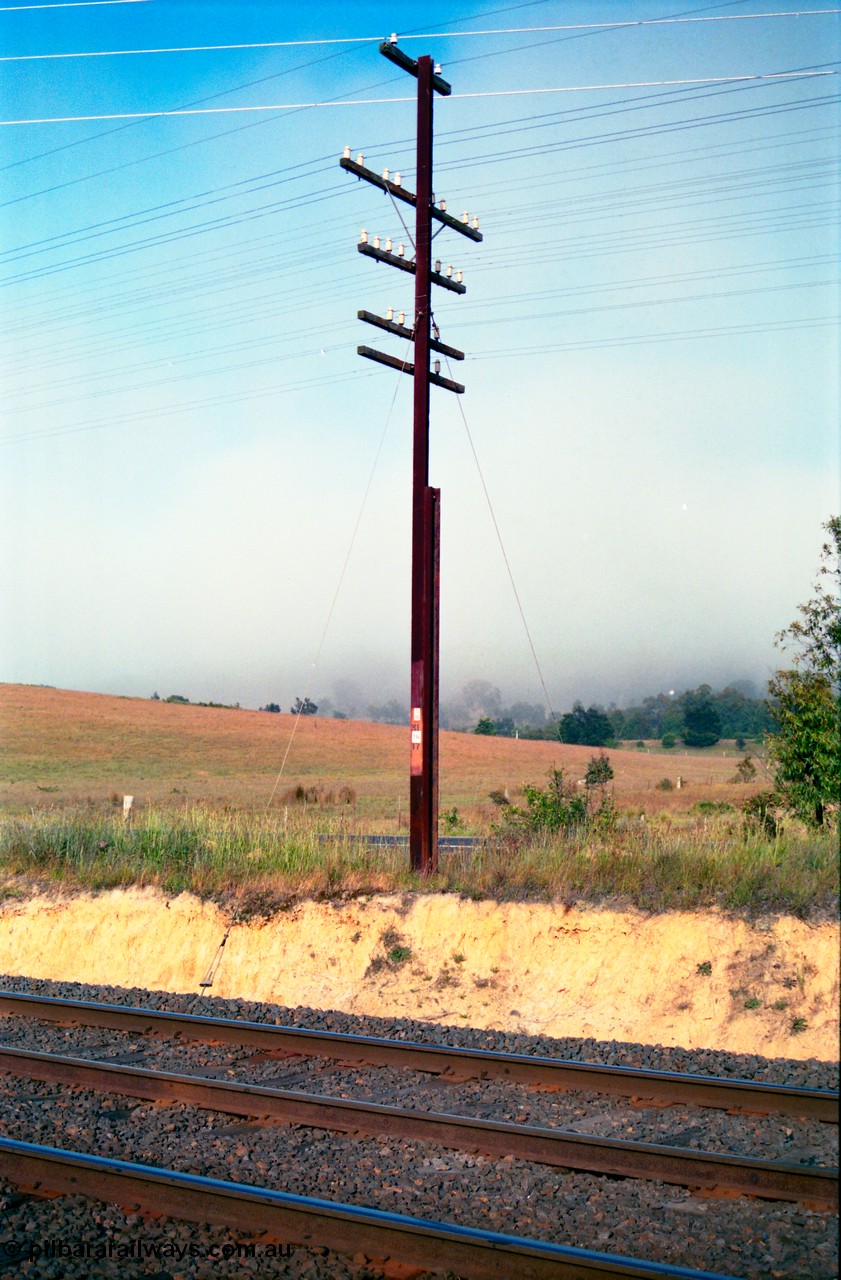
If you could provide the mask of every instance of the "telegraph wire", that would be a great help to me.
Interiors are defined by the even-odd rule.
[[[620,303],[604,304],[597,306],[538,312],[530,311],[527,316],[519,317],[518,324],[542,320],[640,309],[646,307],[726,300],[763,294],[781,293],[805,289],[826,287],[839,284],[839,277],[829,277],[821,280],[762,286],[750,289],[726,290],[702,294],[691,294],[665,298],[643,299]],[[492,320],[473,320],[472,328],[492,326],[505,322],[496,319]]]
[[[242,266],[230,269],[228,281],[220,277],[219,251],[206,250],[192,256],[199,261],[208,259],[212,254],[211,273],[209,277],[213,292],[229,287],[229,283],[242,283]],[[299,275],[306,267],[306,260],[302,260],[300,254],[285,253],[275,256],[274,270],[283,270],[285,262],[294,257],[297,261]],[[143,293],[134,289],[118,301],[124,305],[136,307],[139,303],[143,304]],[[146,300],[149,304],[161,301],[161,292],[150,284],[146,289]],[[590,214],[594,207],[591,201],[583,203],[577,200],[575,207],[577,214]],[[86,312],[79,310],[78,305],[64,311],[68,319],[80,319]],[[262,260],[259,266],[260,276],[268,276],[271,260]],[[146,274],[152,279],[170,269],[167,268],[148,269]],[[202,288],[201,277],[197,279],[193,276],[192,282],[189,286],[189,292],[194,293],[197,288]],[[170,292],[178,293],[187,287],[186,283],[178,282],[170,286]],[[52,305],[48,322],[51,328],[55,328],[56,312]],[[568,252],[568,244],[581,242],[579,237],[579,241],[565,241],[561,247],[562,252]],[[241,245],[232,250],[235,261],[241,254]],[[662,223],[657,234],[662,237],[668,228]],[[714,227],[716,221],[707,219],[704,224],[707,228]],[[81,289],[82,294],[91,291],[93,285],[87,285]],[[328,284],[326,288],[326,296],[336,296]],[[317,288],[317,295],[325,297],[325,288]],[[538,210],[538,216],[530,220],[534,226],[539,223],[540,217]],[[306,296],[312,296],[312,285],[304,290]],[[19,318],[15,322],[15,329],[19,334],[21,322]],[[590,252],[593,252],[594,239],[590,236]],[[686,198],[694,198],[694,192],[688,192]],[[621,248],[625,242],[617,241],[616,247]],[[696,192],[696,179],[691,179]],[[686,224],[681,220],[681,229]],[[484,266],[479,265],[479,270],[484,270]],[[569,214],[565,206],[566,217]],[[254,243],[260,243],[262,237]],[[115,310],[112,305],[108,310]],[[92,314],[89,307],[87,313]],[[35,324],[39,324],[36,316]],[[113,283],[109,286],[113,290]],[[637,239],[640,233],[636,232]],[[314,252],[317,258],[317,250]]]
[[[49,3],[9,6],[0,6],[0,12],[8,12],[53,9],[61,9],[69,7],[93,7],[105,5],[111,5],[133,3],[149,3],[151,0],[63,0],[63,3]]]
[[[213,141],[268,124],[271,120],[258,120],[246,123],[145,156],[128,160],[104,170],[79,176],[21,196],[5,203],[12,204],[43,195],[117,172]],[[0,172],[49,157],[60,152],[80,146],[143,124],[145,120],[131,120],[112,129],[104,130],[85,139],[79,139],[48,151],[22,159],[0,168]],[[338,54],[332,54],[313,63],[299,65],[286,71],[270,75],[194,101],[186,106],[198,105],[282,76],[341,56],[348,51]],[[363,92],[383,82],[359,90]]]
[[[469,63],[518,54],[539,48],[544,49],[550,46],[591,35],[612,33],[628,28],[690,23],[738,21],[754,18],[793,17],[800,13],[785,13],[742,15],[722,15],[710,17],[694,17],[686,15],[676,15],[669,18],[599,24],[595,30],[590,23],[574,27],[559,27],[542,29],[548,32],[554,30],[573,30],[576,34],[524,45],[508,46],[502,49],[454,60],[447,63],[448,68],[459,66]],[[823,10],[819,12],[831,14],[838,11]],[[521,29],[521,34],[527,34],[529,29]],[[698,11],[688,11],[689,15]]]
[[[260,104],[207,108],[195,108],[133,112],[121,112],[55,117],[40,117],[0,120],[0,127],[8,127],[118,120],[137,120],[229,114],[241,114],[275,112],[290,112],[331,107],[351,107],[381,105],[391,106],[416,101],[411,95],[387,98],[334,99],[287,103]],[[730,76],[699,77],[629,82],[613,82],[594,84],[463,92],[450,94],[450,100],[470,100],[513,97],[544,96],[550,94],[611,91],[627,89],[755,82],[781,82],[794,79],[809,79],[838,76],[839,71],[813,71],[809,72],[747,73]]]
[[[463,303],[463,309],[471,313],[504,304],[509,310],[513,301],[531,307],[540,299],[559,301],[567,297],[582,298],[687,283],[695,285],[708,281],[718,282],[723,276],[740,276],[803,268],[835,265],[835,257],[830,254],[804,259],[790,258],[725,269],[626,279],[596,286],[534,291],[524,296],[519,293],[498,295],[482,301]],[[63,343],[50,340],[51,367],[54,371],[69,363],[76,367],[81,359],[90,359],[106,354],[113,356],[123,350],[134,351],[138,339],[152,333],[158,340],[185,337],[195,339],[204,334],[240,325],[251,313],[253,306],[259,306],[262,320],[283,313],[283,303],[268,311],[258,298],[236,310],[224,309],[225,319],[190,325],[185,334],[184,327],[190,316],[182,313],[171,322],[168,333],[155,317],[139,325],[132,323],[121,331],[126,335],[121,342],[114,339],[121,330],[112,330],[108,339],[93,344],[71,339]],[[247,338],[219,347],[180,352],[169,347],[155,358],[96,372],[83,372],[76,376],[27,386],[24,391],[29,394],[48,388],[100,381],[147,367],[157,368],[162,361],[199,359],[204,355],[263,345],[287,338],[274,333],[258,340]],[[344,326],[335,324],[327,328],[320,324],[307,329],[296,329],[295,336],[300,338],[335,332]],[[38,354],[37,349],[20,351],[17,358],[24,371]],[[652,300],[659,304],[670,302],[669,297]],[[324,299],[320,296],[313,305],[321,308]],[[802,287],[811,287],[813,282],[805,281]],[[23,390],[6,395],[24,394]],[[790,288],[801,287],[796,281]]]
[[[573,108],[557,112],[543,112],[502,122],[497,126],[480,125],[458,130],[445,131],[441,136],[441,145],[451,146],[463,141],[474,142],[486,137],[498,138],[507,134],[527,132],[533,129],[551,128],[616,114],[626,115],[630,110],[635,111],[655,109],[661,105],[668,106],[685,101],[694,102],[713,96],[749,91],[764,86],[748,84],[705,93],[695,92],[684,94],[679,89],[660,94],[643,95],[638,99],[619,99],[598,105],[594,108]],[[160,157],[183,148],[178,147],[162,153],[132,161],[125,166],[118,166],[31,193],[0,203],[1,208],[99,176],[107,176],[124,167]],[[321,157],[290,167],[288,171],[323,163],[325,172],[333,160],[333,155]],[[393,149],[413,140],[400,138],[380,145],[381,149],[393,153]],[[524,125],[528,128],[502,128],[508,125]],[[211,137],[225,137],[232,130]],[[814,68],[796,68],[797,72]],[[451,166],[444,163],[444,172]],[[192,142],[184,146],[198,145]]]
[[[310,358],[319,353],[314,350],[300,350],[223,365],[218,364],[166,376],[128,383],[121,379],[118,386],[89,389],[91,382],[113,380],[148,368],[159,369],[163,362],[185,365],[247,348],[250,353],[260,347],[338,331],[345,332],[344,324],[335,324],[328,329],[318,326],[289,335],[270,334],[258,343],[248,339],[187,353],[166,352],[155,359],[119,366],[90,375],[83,374],[44,384],[35,384],[6,393],[5,400],[26,396],[28,402],[13,409],[16,414],[42,411],[163,386]],[[497,327],[515,320],[520,327],[545,320],[641,310],[645,308],[713,302],[766,294],[777,294],[838,285],[838,277],[817,280],[667,297],[642,298],[631,301],[539,312],[532,310],[525,316],[472,321],[472,328]],[[68,391],[78,384],[86,385],[83,393],[65,395],[49,400],[34,401],[30,398],[42,391],[64,388]],[[352,349],[355,344],[352,340],[319,347],[322,354]]]
[[[477,352],[467,357],[471,362],[492,359],[496,361],[563,352],[610,350],[621,346],[650,345],[722,337],[730,338],[835,327],[841,315],[799,317],[780,321],[745,322],[735,325],[721,325],[670,332],[649,332],[594,339],[583,339],[553,344],[495,348]],[[237,406],[242,402],[364,378],[382,376],[377,371],[358,371],[342,375],[332,374],[293,383],[279,383],[254,390],[240,388],[206,399],[187,402],[154,410],[135,410],[116,418],[111,415],[85,423],[16,433],[0,438],[0,446],[28,443],[92,431],[135,425],[206,408]]]
[[[296,202],[276,202],[239,214],[230,214],[188,227],[86,254],[61,262],[26,270],[0,279],[0,287],[9,287],[13,285],[46,278],[72,270],[99,264],[162,246],[220,231],[285,212],[343,197],[341,187],[313,199],[307,199]],[[795,206],[794,210],[781,206],[755,216],[767,219],[771,213],[781,214],[780,228],[785,229],[785,219],[801,215],[798,211],[809,206]],[[723,222],[736,218],[745,219],[739,214],[728,214],[716,221]],[[621,233],[625,241],[630,237],[647,234],[643,231]],[[614,235],[614,243],[618,252],[624,247]],[[478,265],[477,270],[487,270],[492,263]],[[498,263],[503,259],[498,252],[492,261]],[[705,219],[704,224],[715,223],[716,219]],[[812,212],[825,206],[812,206]]]
[[[839,101],[839,94],[830,94],[795,102],[757,108],[746,108],[732,112],[719,113],[695,119],[688,118],[675,122],[643,126],[637,129],[613,131],[572,140],[537,145],[503,153],[505,159],[530,159],[554,152],[560,153],[609,143],[656,137],[671,133],[735,123],[803,110],[825,108]],[[488,163],[488,156],[446,162],[438,168],[446,172],[453,169],[464,170]]]
[[[107,176],[122,169],[154,159],[160,158],[169,154],[201,144],[206,141],[212,141],[254,127],[264,122],[252,122],[233,129],[225,130],[217,134],[188,143],[182,144],[162,152],[155,153],[147,157],[142,157],[94,174],[85,175],[22,197],[17,199],[28,199],[41,194],[46,194],[53,190],[57,190],[100,176]],[[38,159],[45,158],[62,151],[121,131],[126,129],[135,127],[143,121],[132,121],[114,129],[106,130],[87,139],[78,140],[39,154],[35,156],[26,158],[0,168],[0,172]],[[252,87],[290,73],[282,72],[253,81],[238,85],[231,89],[182,105],[189,106],[197,106],[241,89]],[[544,113],[521,118],[525,120],[539,119],[543,116],[561,115],[568,115],[588,110],[588,108],[573,108],[566,112],[552,113]],[[410,139],[402,139],[381,144],[384,147],[392,148],[413,141]],[[641,101],[661,97],[665,99],[672,96],[672,93],[662,95],[646,95]],[[458,131],[447,131],[440,136],[447,138],[453,133],[462,133],[468,131],[460,130]],[[301,64],[289,70],[300,70],[315,64]],[[616,100],[615,103],[602,104],[603,106],[622,105],[623,100]],[[357,92],[364,92],[368,89],[378,86],[370,85],[362,88]],[[331,55],[322,61],[328,61],[337,55]],[[721,92],[734,92],[738,90],[724,90]],[[743,88],[752,88],[757,86],[748,85]]]
[[[683,101],[696,101],[705,97],[746,91],[766,87],[761,84],[749,83],[705,93],[694,92],[681,96],[682,90],[673,89],[661,94],[647,94],[635,99],[617,99],[611,102],[599,104],[594,108],[571,108],[563,111],[539,113],[502,123],[527,123],[534,120],[544,120],[545,124],[532,127],[552,127],[549,121],[554,121],[559,125],[569,120],[585,120],[611,114],[620,114]],[[4,203],[10,205],[103,176],[156,159],[266,123],[265,121],[257,121],[170,148],[162,152],[153,153],[149,156],[137,158],[95,173],[80,176],[38,191],[25,194]],[[445,131],[441,136],[441,145],[453,145],[458,135],[474,134],[473,141],[481,137],[494,136],[494,128],[486,126],[474,126],[468,129]],[[92,140],[142,124],[142,120],[136,120],[94,136]],[[242,85],[207,98],[196,100],[195,105],[223,96],[249,85]],[[381,144],[382,149],[393,149],[412,140],[401,139]],[[75,142],[31,158],[36,160],[81,143]],[[258,84],[277,76],[269,76],[250,84]],[[5,167],[10,168],[28,162],[24,160]],[[605,107],[616,107],[617,111],[604,111]],[[814,68],[797,68],[798,72]],[[502,132],[517,132],[517,130],[505,130]],[[443,167],[444,171],[449,167],[446,163]],[[638,102],[644,105],[630,105]]]
[[[620,336],[610,339],[579,339],[571,342],[514,348],[509,346],[475,353],[468,358],[474,361],[506,359],[585,350],[606,350],[624,346],[657,344],[726,336],[739,336],[796,331],[835,326],[841,319],[841,315],[801,317],[780,321],[763,321],[662,333],[656,332]]]
[[[621,98],[587,107],[577,107],[554,111],[534,113],[500,122],[495,127],[485,124],[442,132],[442,146],[458,145],[459,141],[474,142],[488,136],[496,137],[530,132],[541,129],[553,128],[614,115],[621,115],[703,101],[709,98],[747,92],[767,86],[762,84],[748,83],[708,91],[676,89],[656,94],[646,94],[633,98]],[[789,69],[792,73],[825,69],[813,66]],[[837,66],[837,63],[829,63],[825,67]]]
[[[199,106],[204,103],[213,101],[244,89],[251,88],[324,63],[354,51],[350,50],[327,55],[323,58],[309,62],[296,64],[292,67],[251,81],[241,83],[207,96],[181,104],[185,107]],[[0,168],[0,172],[55,155],[63,151],[87,144],[134,127],[140,122],[130,122],[111,129],[101,131],[86,138],[78,139],[47,151],[15,161]],[[237,129],[228,130],[217,136],[225,136],[253,126],[244,124]],[[164,155],[197,144],[187,143],[159,154]],[[143,158],[158,158],[156,156]],[[213,139],[202,139],[201,141]]]
[[[308,207],[326,200],[341,199],[343,195],[340,183],[335,188],[327,189],[326,194],[291,202],[273,202],[238,215],[231,214],[191,226],[181,230],[164,233],[114,248],[82,255],[67,261],[26,271],[0,279],[0,287],[51,276],[74,268],[83,267],[175,242],[264,218],[282,210],[286,212],[304,206]]]
[[[224,366],[216,366],[133,383],[124,383],[115,388],[102,388],[98,390],[90,390],[78,395],[43,401],[16,408],[15,413],[36,412],[49,408],[64,407],[75,403],[84,402],[165,386],[254,369],[277,365],[343,350],[350,350],[356,343],[347,341],[327,346],[321,346],[320,350],[294,351],[283,354],[274,353],[267,357],[246,360]],[[211,355],[211,351],[198,353],[195,358],[201,359]]]
[[[216,250],[214,264],[212,264],[212,271],[214,271],[214,277],[217,283],[218,282],[219,276],[219,261],[218,252]],[[716,226],[716,220],[705,219],[703,225],[708,228]],[[576,207],[577,210],[587,210],[594,206],[586,204],[582,205],[579,203]],[[663,224],[659,225],[657,234],[663,234],[668,228]],[[278,258],[278,270],[282,268],[282,264],[284,255],[280,255]],[[202,251],[198,257],[207,257],[211,251]],[[162,268],[158,269],[154,269],[154,273],[160,273],[160,271],[168,270],[169,269]],[[261,264],[261,274],[265,274],[265,264]],[[617,240],[617,247],[622,249],[623,242]],[[239,251],[239,247],[238,245],[234,251],[234,255],[238,255]],[[51,314],[50,319],[54,321],[55,317],[54,314]],[[684,221],[681,221],[681,228],[686,226],[685,225]],[[640,232],[634,232],[635,236],[639,237]],[[174,285],[175,292],[179,287],[179,285]],[[796,210],[790,212],[790,216],[795,213],[796,216]],[[479,270],[484,270],[483,266],[480,266]],[[86,291],[92,287],[84,287]],[[131,295],[136,297],[136,291]],[[731,221],[733,215],[730,215]],[[536,219],[532,219],[534,220],[536,225]]]
[[[750,14],[695,17],[679,16],[655,19],[583,24],[559,24],[543,26],[488,29],[448,32],[443,31],[414,34],[400,34],[398,39],[416,41],[442,38],[449,39],[527,34],[547,34],[559,31],[597,31],[695,23],[706,23],[817,16],[831,16],[840,12],[838,8],[793,11],[778,11]],[[0,62],[18,62],[177,54],[184,53],[240,51],[381,43],[382,34],[370,36],[352,36],[297,40],[233,43],[112,50],[94,50],[0,56]],[[499,56],[493,53],[484,56]]]
[[[837,258],[833,253],[809,256],[766,260],[722,268],[618,279],[602,284],[581,285],[532,291],[523,296],[519,289],[514,293],[498,294],[480,301],[468,300],[460,303],[460,315],[519,301],[528,306],[541,299],[576,298],[678,284],[697,284],[707,281],[717,282],[722,278],[835,265]],[[128,298],[124,304],[131,323],[127,328],[109,331],[109,337],[93,344],[75,336],[65,341],[50,340],[50,353],[60,358],[50,361],[53,368],[65,363],[76,363],[80,358],[125,349],[135,350],[138,337],[142,338],[149,332],[159,335],[166,333],[157,317],[135,324],[137,302]],[[191,313],[180,313],[168,323],[172,336],[192,338],[212,330],[226,328],[252,313],[255,306],[259,306],[261,317],[279,313],[283,303],[278,303],[274,312],[267,312],[259,298],[238,304],[242,314],[225,305],[223,319],[208,320],[200,325],[193,323],[185,327]],[[295,330],[298,337],[325,331],[320,325],[308,330]],[[40,348],[33,351],[23,349],[19,358],[25,364]],[[48,322],[52,331],[67,327],[71,319],[53,325],[51,316]],[[203,303],[198,302],[196,314],[204,319],[206,310]],[[324,298],[323,293],[313,301],[313,306],[322,307]],[[110,334],[125,334],[122,342],[116,342]],[[20,325],[7,327],[7,333],[19,332]],[[104,377],[106,372],[79,376]],[[174,353],[169,350],[159,359],[170,358]],[[158,364],[158,358],[140,364]],[[310,291],[306,288],[300,291],[306,296]],[[276,297],[271,290],[265,297]],[[331,292],[330,298],[341,295]],[[142,367],[137,364],[123,368]]]
[[[293,383],[280,383],[253,390],[238,388],[233,391],[200,400],[195,400],[151,410],[135,410],[115,418],[112,414],[90,422],[62,427],[49,427],[28,432],[18,432],[0,438],[0,446],[28,443],[116,427],[136,425],[203,409],[237,406],[244,402],[304,390],[309,390],[330,383],[342,383],[376,376],[375,371],[358,370],[344,375],[314,378]]]
[[[627,246],[614,246],[608,238],[603,238],[603,243],[587,249],[586,243],[572,239],[562,245],[552,260],[572,258],[579,259],[626,251]],[[124,348],[133,349],[138,337],[142,337],[144,330],[151,329],[158,336],[165,336],[166,331],[153,319],[140,326],[133,325],[130,318],[129,324],[122,327],[125,337],[120,344],[113,339],[100,350],[113,354]],[[190,336],[196,337],[203,333],[247,321],[252,314],[251,306],[243,303],[238,314],[236,310],[229,314],[226,308],[226,320],[193,325],[188,331]],[[92,345],[70,339],[67,353],[63,354],[60,348],[56,348],[57,365],[68,360],[77,361],[88,353],[97,351],[97,344]],[[768,225],[721,237],[714,234],[702,237],[699,232],[689,237],[691,243],[707,242],[711,239],[733,239],[756,234],[765,235],[769,230]],[[309,291],[305,286],[301,291],[305,307],[323,307],[325,298],[341,296],[340,292],[332,290],[313,299],[309,297]],[[663,235],[656,235],[647,243],[634,245],[637,250],[649,247],[661,247],[675,243],[684,243],[685,239],[664,241]],[[171,336],[180,336],[186,318],[180,313],[170,326]],[[510,302],[515,299],[519,299],[528,304],[535,295],[530,294],[522,295],[518,292],[514,295],[503,295],[502,300]],[[486,302],[469,304],[471,309],[493,305],[496,300],[492,299]],[[280,306],[260,314],[267,318],[273,314],[284,314]],[[555,297],[554,291],[543,291],[543,296]],[[717,279],[720,274],[715,272],[705,278]],[[21,359],[26,361],[28,352],[22,351]],[[830,257],[823,259],[823,264],[834,260]],[[802,220],[793,229],[804,225]],[[805,225],[822,225],[814,222]]]
[[[341,183],[302,198],[292,197],[287,200],[259,206],[245,213],[231,213],[206,223],[192,224],[191,228],[171,233],[166,233],[124,246],[85,255],[30,272],[24,272],[17,276],[7,277],[2,283],[9,283],[54,274],[59,271],[117,256],[159,243],[166,243],[190,234],[197,234],[267,215],[269,212],[294,209],[304,204],[318,203],[326,199],[338,198],[344,190]],[[816,101],[810,99],[808,103],[800,103],[793,106],[785,104],[771,108],[750,109],[731,113],[723,113],[710,117],[703,117],[698,120],[676,122],[666,125],[646,126],[644,132],[650,136],[713,124],[719,124],[734,120],[751,119],[759,115],[777,114],[793,110],[803,109]],[[529,147],[501,153],[498,158],[521,159],[591,145],[603,140],[603,136],[564,143],[540,144],[537,148]],[[162,213],[143,219],[134,214],[128,214],[114,221],[124,222],[129,218],[135,218],[135,225],[189,212],[190,208],[177,208],[168,213]],[[193,197],[182,197],[169,203],[183,206],[190,199],[200,200],[206,194],[205,204],[217,203],[224,199],[235,198],[236,193],[211,199],[212,191]],[[444,170],[455,168],[463,169],[487,162],[483,157],[469,161],[452,161],[442,166]],[[17,252],[20,259],[31,256],[23,250],[27,249],[34,253],[46,252],[50,249],[38,249],[34,246],[26,245],[6,252],[10,255]],[[65,245],[76,243],[95,236],[87,237],[80,234],[87,228],[80,228],[75,232],[65,233],[65,237],[77,234],[77,242],[65,240]],[[124,226],[101,232],[97,234],[113,234],[128,228]],[[244,186],[260,178],[243,179],[233,186]],[[267,187],[295,180],[288,178],[265,184]],[[318,170],[301,177],[313,176],[322,170]],[[830,96],[828,101],[836,101],[838,96]],[[631,136],[639,136],[639,131],[631,131]],[[226,191],[225,186],[214,191]],[[818,99],[817,103],[823,103],[825,99]],[[60,245],[52,248],[66,247]],[[608,135],[614,138],[618,135]]]
[[[261,182],[259,177],[246,179],[194,195],[180,197],[151,208],[126,214],[94,224],[1,251],[0,255],[10,261],[16,261],[65,248],[168,218],[175,217],[230,200],[253,196],[257,193],[315,176],[327,170],[328,166],[293,178],[281,178],[271,182]],[[307,194],[306,200],[316,202],[321,194],[340,190],[340,184]],[[291,197],[290,207],[299,207],[299,197]],[[286,202],[272,205],[260,206],[256,208],[284,207]],[[245,193],[234,188],[251,186]]]
[[[256,175],[252,178],[242,179],[241,182],[217,188],[211,188],[211,191],[206,193],[198,193],[198,196],[188,197],[179,197],[179,201],[170,202],[170,204],[175,204],[189,200],[195,200],[202,195],[215,195],[216,192],[225,191],[230,188],[239,186],[244,187],[249,183],[258,182],[262,179],[274,177],[275,174],[284,173],[293,174],[295,169],[310,169],[310,172],[301,174],[301,179],[309,177],[315,177],[316,173],[326,172],[330,166],[326,165],[319,169],[311,169],[311,165],[320,164],[330,157],[322,156],[310,161],[303,161],[300,165],[292,166],[287,170],[275,170],[269,173]],[[476,192],[482,195],[487,195],[497,189],[501,189],[512,184],[518,184],[518,179],[508,179],[507,182],[487,184],[481,188],[476,188]],[[675,156],[690,155],[694,152],[679,151],[670,153],[668,160],[656,161],[653,166],[660,166],[673,163],[671,157]],[[592,165],[572,171],[574,173],[581,173],[590,172],[595,169],[604,170],[605,165]],[[804,130],[799,133],[783,133],[776,136],[782,138],[803,136]],[[588,140],[575,140],[575,146],[584,145],[588,145],[588,142],[594,142],[593,137]],[[95,229],[107,224],[93,224],[89,227],[83,228],[78,228],[77,231]],[[776,146],[778,144],[771,142],[761,148],[753,148],[753,150],[767,150],[767,148]],[[549,154],[549,150],[558,150],[554,145],[549,145],[548,150],[538,152],[538,154]],[[735,151],[725,152],[729,155],[740,154],[744,148],[736,148]],[[134,215],[126,214],[119,219],[113,219],[114,223],[117,221],[124,221]],[[709,155],[713,148],[705,147],[701,153],[705,156]],[[634,161],[634,165],[635,171],[640,168],[639,161]],[[805,131],[809,133],[810,138],[818,136],[812,131]],[[571,143],[562,143],[565,150],[573,144]],[[648,128],[662,129],[661,125],[654,125]],[[730,146],[730,143],[723,143],[723,145],[718,145],[718,150],[721,150],[721,146]],[[515,155],[515,152],[507,151],[504,155]],[[726,119],[732,119],[733,112],[726,116]],[[459,161],[452,161],[452,166],[456,166]],[[652,168],[652,165],[646,165],[642,168]],[[627,165],[628,161],[621,161],[621,164]],[[617,137],[621,134],[612,134],[612,137]],[[703,118],[705,123],[711,118]],[[291,177],[284,180],[296,180]],[[672,122],[678,124],[687,122]],[[21,248],[30,246],[18,246]],[[47,243],[45,242],[34,242],[37,243]],[[730,179],[730,174],[726,176]],[[143,210],[140,212],[145,212],[148,210]],[[14,251],[10,250],[9,253]]]
[[[472,20],[486,19],[503,13],[517,11],[527,8],[531,8],[551,2],[548,0],[523,0],[523,2],[497,9],[493,9],[470,15],[464,15],[439,24],[445,27]],[[412,36],[422,37],[421,28],[414,28],[402,33],[399,39],[406,39]],[[748,0],[734,0],[739,3],[744,3]]]

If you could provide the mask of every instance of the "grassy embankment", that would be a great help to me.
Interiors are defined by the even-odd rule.
[[[368,848],[359,834],[405,829],[405,732],[386,726],[333,721],[300,721],[288,768],[268,803],[291,728],[291,717],[183,706],[5,685],[0,690],[5,766],[0,795],[0,860],[8,894],[24,893],[27,879],[92,890],[130,884],[155,885],[170,893],[187,889],[248,914],[268,912],[296,897],[400,890],[451,891],[478,897],[609,901],[655,911],[711,907],[747,913],[784,912],[805,916],[837,914],[838,872],[835,836],[784,825],[773,838],[740,813],[740,805],[758,786],[735,781],[733,754],[661,755],[633,750],[608,752],[616,776],[611,786],[619,814],[613,831],[593,825],[560,834],[510,835],[497,830],[504,812],[488,798],[495,789],[519,803],[524,781],[542,785],[551,766],[562,767],[570,779],[582,778],[593,749],[442,734],[442,831],[483,836],[480,849],[442,854],[440,874],[422,883],[409,874],[405,849]],[[132,823],[123,823],[120,807],[125,792],[139,798]]]
[[[276,814],[263,817],[195,808],[178,814],[149,809],[135,823],[126,825],[120,817],[98,814],[43,814],[4,821],[0,829],[0,855],[7,876],[35,877],[69,888],[101,889],[131,884],[156,885],[169,893],[187,890],[225,903],[248,914],[266,914],[297,897],[357,894],[406,889],[458,892],[477,898],[583,900],[629,904],[654,911],[716,907],[746,913],[780,912],[807,917],[837,912],[838,872],[834,839],[791,828],[770,839],[736,813],[699,821],[677,822],[667,816],[644,823],[621,818],[618,830],[601,834],[585,827],[562,835],[533,835],[518,841],[490,836],[477,850],[442,851],[440,874],[423,881],[408,872],[406,848],[371,848],[346,838],[340,822],[298,820],[285,824]]]

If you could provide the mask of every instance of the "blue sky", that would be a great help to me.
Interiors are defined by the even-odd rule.
[[[436,102],[436,193],[481,219],[481,246],[444,231],[435,252],[464,271],[467,295],[435,298],[442,339],[465,350],[463,398],[432,389],[431,481],[442,488],[442,692],[446,700],[468,679],[489,679],[508,698],[542,699],[539,679],[497,536],[498,530],[554,708],[749,677],[760,685],[778,661],[771,641],[810,592],[826,518],[838,509],[837,267],[838,15],[795,15],[795,5],[623,3],[289,5],[146,0],[0,11],[2,121],[0,136],[3,318],[1,322],[0,679],[96,690],[287,705],[301,691],[356,710],[408,692],[411,380],[359,359],[358,342],[404,353],[356,319],[357,309],[411,311],[411,280],[356,253],[360,229],[408,240],[390,201],[337,166],[344,144],[413,185],[414,82],[378,54],[378,40],[394,31],[410,55],[433,54],[454,91]],[[285,48],[198,49],[286,42]]]

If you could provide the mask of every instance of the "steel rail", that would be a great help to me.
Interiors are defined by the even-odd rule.
[[[527,1161],[623,1177],[648,1178],[685,1186],[714,1188],[772,1199],[806,1202],[838,1210],[838,1170],[785,1164],[778,1162],[581,1134],[575,1132],[396,1107],[282,1090],[267,1086],[226,1081],[0,1046],[0,1071],[32,1079],[163,1102],[176,1102],[231,1114],[370,1136],[417,1140],[499,1158],[510,1155]]]
[[[330,1249],[348,1256],[360,1251],[376,1257],[391,1257],[429,1269],[485,1280],[614,1280],[733,1280],[720,1274],[629,1258],[424,1219],[273,1190],[0,1138],[0,1175],[10,1183],[44,1194],[79,1194],[125,1207],[129,1205],[183,1220],[220,1225],[231,1231],[258,1233],[286,1243]]]
[[[385,1065],[459,1079],[500,1079],[544,1088],[589,1091],[652,1102],[679,1103],[761,1114],[780,1114],[832,1123],[838,1123],[839,1093],[748,1081],[619,1067],[575,1061],[401,1041],[245,1021],[0,991],[0,1014],[141,1033],[177,1035],[187,1039],[247,1046],[280,1056],[317,1056],[355,1065]]]

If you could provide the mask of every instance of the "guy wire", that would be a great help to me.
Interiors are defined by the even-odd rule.
[[[516,603],[523,625],[551,719],[556,720],[555,714],[528,623],[525,614],[488,489],[479,460],[475,444],[471,433],[460,397],[457,397],[459,410],[491,517]],[[453,371],[448,357],[445,355],[449,376],[453,378]]]
[[[332,599],[310,671],[310,686],[314,676],[324,645],[326,637],[337,603],[370,493],[376,471],[389,428],[401,381],[398,375],[382,432],[378,445],[344,560],[338,578]],[[280,768],[266,806],[268,812],[284,772],[297,728],[309,694],[308,688],[297,710]],[[409,343],[403,357],[408,356]]]

